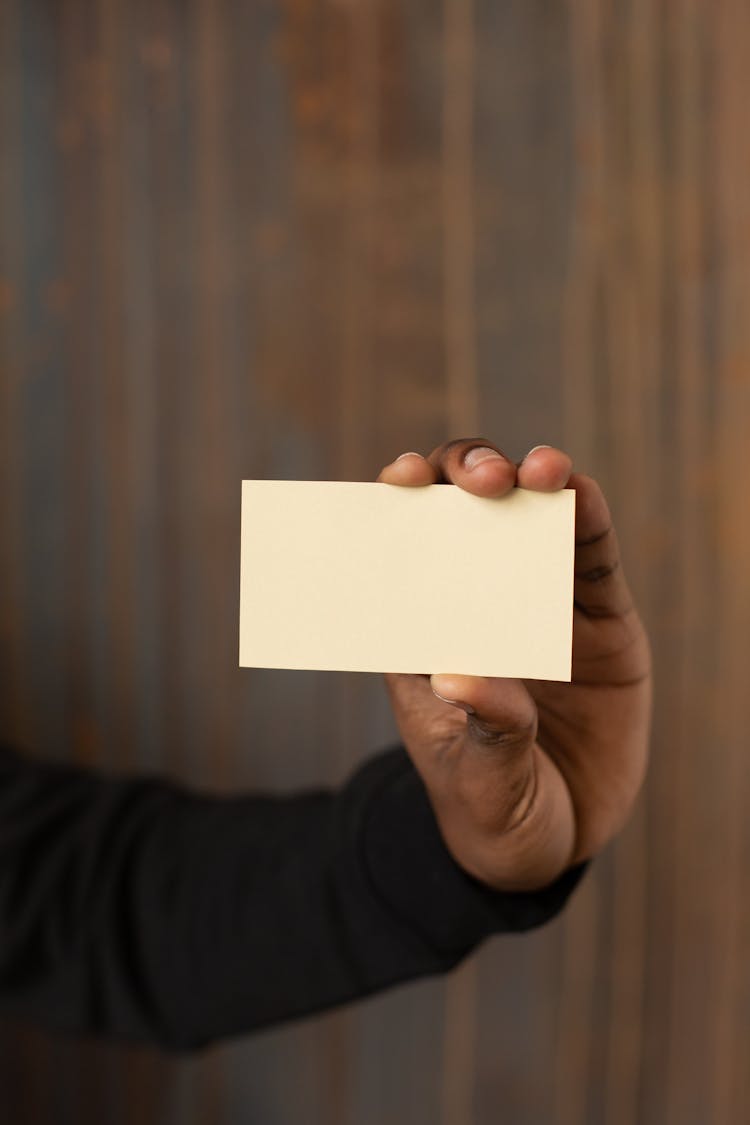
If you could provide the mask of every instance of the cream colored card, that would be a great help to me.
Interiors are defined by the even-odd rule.
[[[413,488],[374,483],[255,480],[242,482],[240,621],[240,665],[254,667],[381,672],[438,673],[571,680],[575,492],[569,489],[549,495],[518,489],[502,499],[482,499],[448,484]]]

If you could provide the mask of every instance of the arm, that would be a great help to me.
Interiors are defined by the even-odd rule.
[[[341,790],[278,798],[258,796],[214,797],[197,794],[162,780],[112,778],[73,767],[41,763],[7,750],[0,750],[0,1005],[4,1011],[59,1029],[143,1039],[178,1048],[191,1047],[338,1004],[410,978],[447,970],[491,932],[525,929],[546,921],[561,908],[580,875],[574,869],[541,893],[497,894],[466,874],[444,846],[420,777],[402,749],[371,759]]]
[[[605,845],[623,824],[641,784],[648,750],[651,686],[649,644],[618,563],[617,543],[606,503],[594,480],[572,472],[566,455],[543,447],[516,465],[500,454],[471,463],[467,455],[486,441],[450,442],[426,459],[413,454],[383,469],[381,481],[411,487],[448,481],[479,495],[501,495],[516,485],[550,491],[568,485],[577,489],[573,683],[481,679],[454,675],[387,677],[405,749],[372,760],[341,791],[277,799],[259,797],[211,798],[159,781],[109,779],[71,768],[37,764],[7,751],[0,755],[0,1006],[60,1028],[157,1040],[166,1046],[192,1046],[330,1006],[406,979],[447,970],[490,933],[538,926],[561,908],[580,875],[581,863]]]

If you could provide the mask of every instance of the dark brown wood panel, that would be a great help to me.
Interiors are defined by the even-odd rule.
[[[127,770],[161,770],[204,787],[284,789],[340,781],[365,755],[395,738],[383,688],[374,676],[239,671],[235,666],[240,482],[243,476],[369,479],[397,453],[481,429],[518,458],[534,443],[561,444],[608,489],[629,573],[653,635],[658,684],[652,769],[638,810],[620,840],[599,860],[565,916],[540,934],[493,940],[447,981],[420,982],[351,1008],[175,1061],[149,1050],[69,1041],[0,1026],[0,1112],[15,1125],[116,1122],[413,1125],[733,1125],[750,1117],[750,785],[747,677],[750,608],[747,437],[750,427],[750,139],[747,114],[750,10],[743,0],[503,0],[282,0],[65,0],[2,0],[0,13],[0,734],[40,753]]]

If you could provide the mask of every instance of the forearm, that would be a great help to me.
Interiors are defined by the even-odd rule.
[[[279,798],[248,796],[221,798],[194,794],[165,781],[108,778],[76,769],[38,764],[5,752],[0,758],[0,1001],[5,1010],[57,1028],[155,1041],[167,1046],[189,1047],[332,1006],[400,981],[448,969],[490,932],[538,925],[559,910],[578,877],[574,871],[549,890],[535,895],[495,895],[464,875],[444,849],[421,784],[402,750],[372,760],[342,790]]]

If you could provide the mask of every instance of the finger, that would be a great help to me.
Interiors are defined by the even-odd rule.
[[[442,674],[427,676],[403,674],[388,674],[385,678],[400,730],[405,740],[413,745],[421,743],[437,750],[436,757],[440,757],[440,748],[447,738],[459,732],[467,738],[470,749],[494,749],[506,751],[505,758],[498,754],[498,762],[526,749],[536,736],[537,713],[533,699],[522,681]],[[421,766],[430,764],[426,761],[417,763]]]
[[[448,715],[449,728],[445,724],[447,707],[436,696],[431,688],[429,676],[399,673],[388,673],[384,677],[400,732],[406,743],[430,742],[436,739],[439,726],[441,734],[449,730],[453,732],[463,725],[463,718],[458,710]]]
[[[574,606],[588,618],[611,618],[623,616],[633,608],[633,599],[621,568],[618,542],[607,503],[597,482],[584,474],[575,473],[570,477],[569,486],[576,491],[576,503],[574,586]]]
[[[572,461],[569,455],[558,449],[548,446],[537,446],[529,452],[519,465],[517,475],[518,485],[523,488],[543,492],[558,491],[566,486],[572,471]]]
[[[532,698],[521,681],[435,674],[431,677],[387,676],[394,708],[407,748],[427,788],[447,847],[465,870],[484,883],[503,890],[527,890],[549,884],[571,859],[575,836],[573,811],[566,785],[556,765],[536,744],[537,714]]]
[[[519,818],[518,811],[530,794],[533,770],[532,758],[537,722],[536,707],[522,681],[451,675],[416,676],[408,675],[387,675],[386,680],[400,732],[416,768],[433,796],[447,801],[459,797],[468,802],[477,821],[494,830],[506,829]]]
[[[393,462],[383,468],[377,478],[378,482],[410,487],[422,486],[436,483],[438,478],[437,471],[424,457],[415,452],[408,452],[401,455]]]
[[[475,495],[485,497],[500,497],[511,491],[516,483],[516,465],[492,443],[482,437],[454,440],[438,447],[429,455],[428,460],[435,469],[440,480],[456,485]]]
[[[437,674],[430,677],[431,688],[438,698],[467,713],[466,739],[469,750],[496,751],[497,763],[507,764],[508,760],[528,754],[536,739],[537,727],[537,711],[532,698],[521,680],[503,679],[447,674]]]
[[[465,716],[459,756],[452,774],[452,785],[457,796],[471,808],[473,822],[477,828],[507,838],[507,834],[524,826],[533,828],[532,839],[538,829],[529,823],[538,819],[548,799],[539,787],[546,760],[536,747],[537,709],[523,681],[442,674],[430,677],[432,689],[440,699]]]

